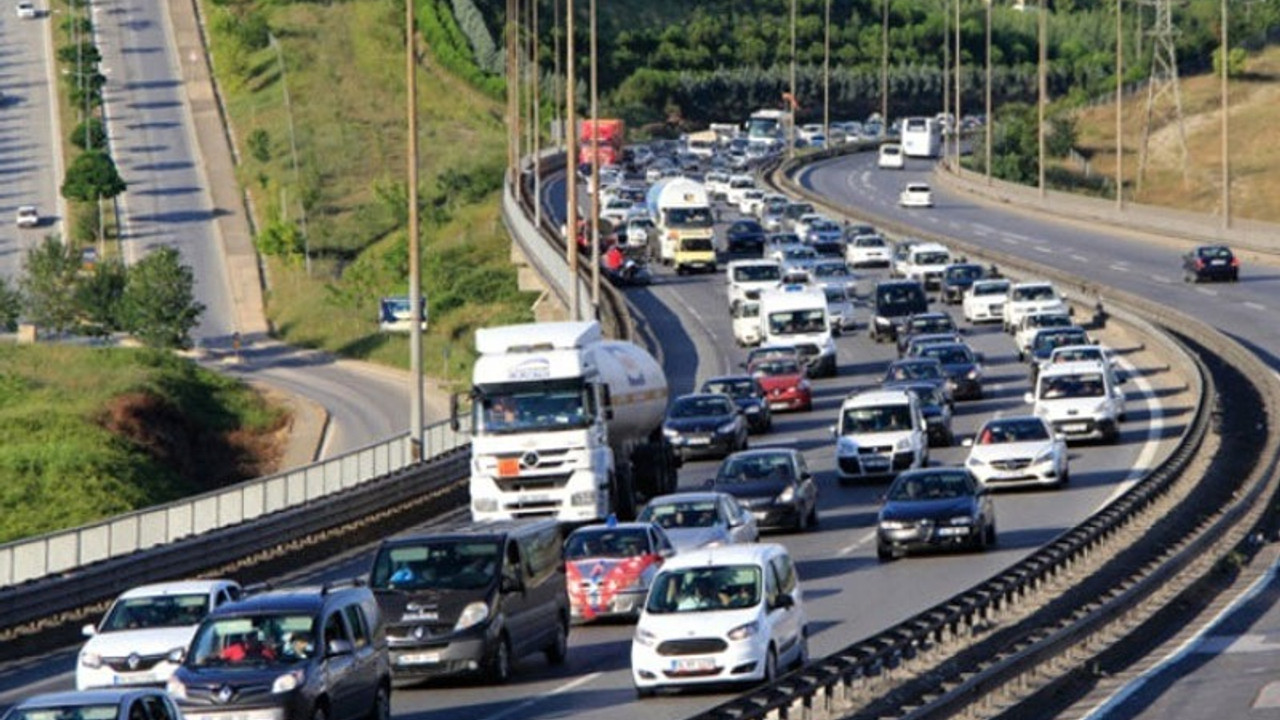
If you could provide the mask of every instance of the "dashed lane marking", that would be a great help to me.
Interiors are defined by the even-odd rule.
[[[1262,304],[1250,301],[1243,302],[1244,306],[1245,306],[1255,310],[1263,311],[1267,310],[1266,306],[1262,305]]]
[[[1195,291],[1208,296],[1215,297],[1219,295],[1218,291],[1200,287],[1196,287]]]

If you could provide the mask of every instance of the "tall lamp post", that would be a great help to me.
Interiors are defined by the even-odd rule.
[[[590,208],[591,216],[592,300],[594,314],[599,315],[600,290],[599,183],[600,160],[599,153],[599,132],[597,66],[596,0],[589,0],[590,46],[590,84],[592,127],[591,138],[591,201]]]
[[[791,121],[788,125],[787,150],[787,155],[789,159],[794,157],[795,147],[795,127],[797,119],[796,114],[798,103],[796,93],[796,10],[797,0],[791,0],[790,27],[790,99],[792,116]]]
[[[1048,4],[1047,0],[1040,0],[1038,11],[1038,137],[1038,189],[1041,199],[1046,195],[1045,178],[1045,113],[1047,98],[1047,22]]]
[[[416,100],[416,41],[414,9],[416,3],[406,2],[406,55],[408,164],[409,282],[410,324],[410,353],[412,386],[410,416],[411,434],[410,447],[411,457],[416,460],[423,459],[424,423],[424,399],[422,346],[421,270],[418,203],[418,161]]]
[[[1231,226],[1230,161],[1229,150],[1229,21],[1227,0],[1221,0],[1221,46],[1220,53],[1221,75],[1221,111],[1222,199],[1222,227],[1228,230]]]
[[[962,89],[961,76],[962,65],[961,50],[960,0],[954,0],[955,8],[955,89],[954,106],[955,116],[954,120],[955,126],[954,159],[953,172],[958,172],[960,168],[960,158],[961,152],[960,139],[962,112],[961,93]]]
[[[889,50],[889,35],[888,14],[889,0],[881,0],[882,14],[882,54],[880,86],[881,104],[881,119],[882,127],[887,131],[889,122],[888,109],[888,83],[887,78]]]
[[[824,89],[823,133],[828,148],[832,145],[830,130],[829,109],[830,62],[830,24],[831,0],[826,0],[825,9],[824,56],[823,77]]]
[[[581,320],[580,295],[580,284],[578,278],[579,253],[578,238],[578,208],[576,123],[576,83],[575,78],[576,70],[574,48],[574,0],[566,0],[566,115],[565,128],[567,181],[566,194],[566,238],[571,290],[570,319]]]
[[[1124,205],[1123,144],[1123,45],[1122,0],[1116,0],[1116,54],[1115,58],[1116,92],[1115,100],[1116,110],[1116,122],[1115,126],[1116,142],[1115,195],[1116,209],[1122,212]]]
[[[991,52],[993,0],[985,0],[986,11],[985,22],[985,120],[984,124],[985,140],[985,163],[986,181],[989,186],[992,181],[992,143],[993,137],[992,128],[994,122],[992,112],[992,71]]]

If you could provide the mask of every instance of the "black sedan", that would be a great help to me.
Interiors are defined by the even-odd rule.
[[[970,347],[963,343],[938,343],[922,346],[917,357],[935,359],[941,364],[951,396],[956,399],[981,399],[983,395],[981,357],[972,351]]]
[[[974,263],[957,263],[948,266],[944,269],[941,281],[941,299],[946,304],[958,304],[962,302],[965,293],[973,284],[977,280],[987,277],[987,267]]]
[[[749,432],[767,432],[772,426],[771,413],[765,390],[757,379],[751,375],[735,375],[711,378],[703,383],[700,389],[701,393],[720,393],[733,398],[747,420]]]
[[[922,381],[894,383],[894,386],[904,390],[916,397],[927,426],[928,446],[933,447],[948,447],[954,444],[954,434],[952,428],[952,408],[943,389],[933,382]]]
[[[907,471],[899,475],[890,487],[878,515],[877,528],[877,557],[884,562],[913,550],[948,549],[969,549],[983,551],[995,545],[997,540],[995,508],[985,488],[964,467],[935,467]]]
[[[681,460],[697,456],[712,456],[723,457],[748,446],[748,432],[746,420],[736,404],[728,395],[718,394],[692,394],[678,397],[669,409],[663,427],[664,435],[672,445]]]
[[[1224,245],[1206,245],[1197,247],[1183,256],[1183,274],[1185,282],[1199,282],[1203,280],[1213,280],[1238,281],[1240,263],[1230,248]]]
[[[707,485],[712,489],[732,495],[754,515],[758,528],[787,528],[802,531],[817,525],[818,487],[800,451],[789,448],[767,448],[734,453],[722,463],[716,476]]]
[[[897,344],[899,356],[905,355],[908,344],[916,335],[950,333],[959,334],[959,330],[949,314],[941,312],[924,312],[912,315],[905,323],[897,336]]]
[[[726,232],[727,252],[732,253],[737,253],[749,251],[758,255],[762,253],[764,247],[766,232],[762,226],[754,220],[742,219],[731,224]]]

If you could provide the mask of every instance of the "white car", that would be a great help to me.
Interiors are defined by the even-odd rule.
[[[179,665],[169,656],[176,650],[186,650],[204,617],[216,607],[240,598],[240,586],[232,580],[190,580],[143,586],[125,592],[116,599],[98,625],[85,625],[82,632],[89,639],[78,653],[75,681],[77,690],[124,685],[163,685]]]
[[[740,347],[751,347],[758,346],[762,340],[759,317],[760,311],[760,300],[743,300],[731,308],[732,322],[735,341]]]
[[[654,522],[663,528],[674,546],[681,551],[698,548],[743,543],[754,543],[758,538],[758,529],[754,516],[731,495],[720,492],[703,491],[699,492],[683,492],[659,496],[649,501],[636,520],[643,522]]]
[[[909,246],[904,259],[895,269],[901,277],[919,281],[928,289],[940,288],[943,275],[947,266],[952,263],[952,256],[946,247],[937,243],[916,243]]]
[[[704,185],[709,196],[713,199],[724,199],[726,193],[728,188],[729,174],[716,171],[712,171],[707,173],[704,177]]]
[[[899,199],[899,205],[905,208],[918,207],[923,207],[927,208],[933,206],[932,192],[930,187],[927,183],[913,182],[906,185],[901,192]]]
[[[891,264],[892,253],[888,242],[879,234],[856,235],[847,243],[845,255],[847,263],[854,268],[867,267],[887,267]]]
[[[16,223],[19,228],[26,228],[37,227],[40,223],[40,217],[37,208],[34,206],[27,205],[18,207],[16,214]]]
[[[1012,285],[1003,308],[1002,322],[1006,332],[1013,332],[1020,326],[1022,317],[1026,315],[1036,313],[1057,312],[1069,314],[1069,306],[1050,282],[1025,282]]]
[[[905,169],[905,156],[900,145],[895,143],[887,143],[880,146],[878,156],[878,167],[884,169]]]
[[[32,19],[39,17],[39,12],[34,3],[27,0],[20,0],[16,6],[16,11],[17,17],[24,19]]]
[[[796,235],[803,239],[808,235],[815,223],[819,223],[827,219],[819,213],[809,213],[801,216],[796,219],[793,224],[793,228]]]
[[[917,398],[904,389],[866,391],[847,398],[842,404],[836,426],[831,428],[836,441],[836,469],[840,482],[869,478],[895,477],[900,471],[922,467],[928,464],[928,426]]]
[[[1117,367],[1117,360],[1112,350],[1106,346],[1093,344],[1086,345],[1066,345],[1057,347],[1052,350],[1048,358],[1040,362],[1038,366],[1033,368],[1033,372],[1037,374],[1046,367],[1072,362],[1089,361],[1099,362],[1111,372],[1113,385],[1119,385],[1125,383],[1125,376]]]
[[[746,299],[757,300],[762,291],[776,286],[782,279],[782,269],[778,262],[771,259],[760,259],[756,260],[733,260],[726,267],[727,304],[731,308]]]
[[[643,698],[666,686],[701,686],[730,682],[752,684],[774,681],[785,668],[803,665],[808,659],[807,618],[794,562],[783,545],[771,543],[683,552],[665,561],[652,586],[637,625],[631,647],[631,675],[637,695]]]
[[[1039,372],[1034,391],[1025,396],[1026,402],[1034,404],[1034,414],[1048,421],[1056,433],[1060,433],[1068,440],[1099,440],[1106,443],[1115,443],[1119,438],[1119,424],[1125,420],[1125,395],[1115,384],[1113,374],[1105,363],[1094,361],[1079,361],[1046,366]]]
[[[1044,312],[1024,315],[1015,333],[1015,344],[1021,360],[1029,352],[1032,341],[1038,331],[1048,328],[1070,327],[1074,324],[1071,317],[1063,312]]]
[[[823,289],[827,299],[827,308],[830,328],[834,334],[842,334],[852,331],[856,326],[854,306],[853,302],[845,288],[841,285],[827,285]]]
[[[747,216],[757,216],[763,204],[765,194],[763,190],[753,188],[741,192],[738,207],[740,213]]]
[[[1061,487],[1069,481],[1068,453],[1064,439],[1057,435],[1043,418],[1032,415],[997,417],[984,424],[973,439],[966,439],[963,444],[971,449],[964,466],[986,487],[1005,487],[1038,486]]]
[[[616,198],[607,202],[600,210],[600,219],[608,222],[614,227],[625,225],[631,212],[633,205],[632,201],[622,198]]]
[[[973,324],[981,322],[995,322],[1002,321],[1004,308],[1012,282],[1005,279],[977,280],[965,293],[962,302],[962,310],[965,320]]]
[[[756,189],[755,179],[752,175],[732,175],[729,179],[725,194],[725,200],[727,204],[734,206],[739,206],[741,202],[743,195],[747,190]]]

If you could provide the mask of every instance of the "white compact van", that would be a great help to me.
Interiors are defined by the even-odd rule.
[[[893,477],[902,471],[928,465],[928,426],[917,398],[906,390],[870,390],[852,396],[843,401],[837,423],[831,430],[836,440],[836,468],[840,482],[869,478]]]
[[[1098,440],[1108,443],[1115,443],[1119,437],[1119,426],[1125,415],[1125,395],[1116,385],[1114,373],[1101,361],[1077,361],[1044,366],[1039,372],[1034,392],[1026,394],[1025,400],[1034,405],[1034,413],[1048,421],[1057,432],[1069,440]]]

